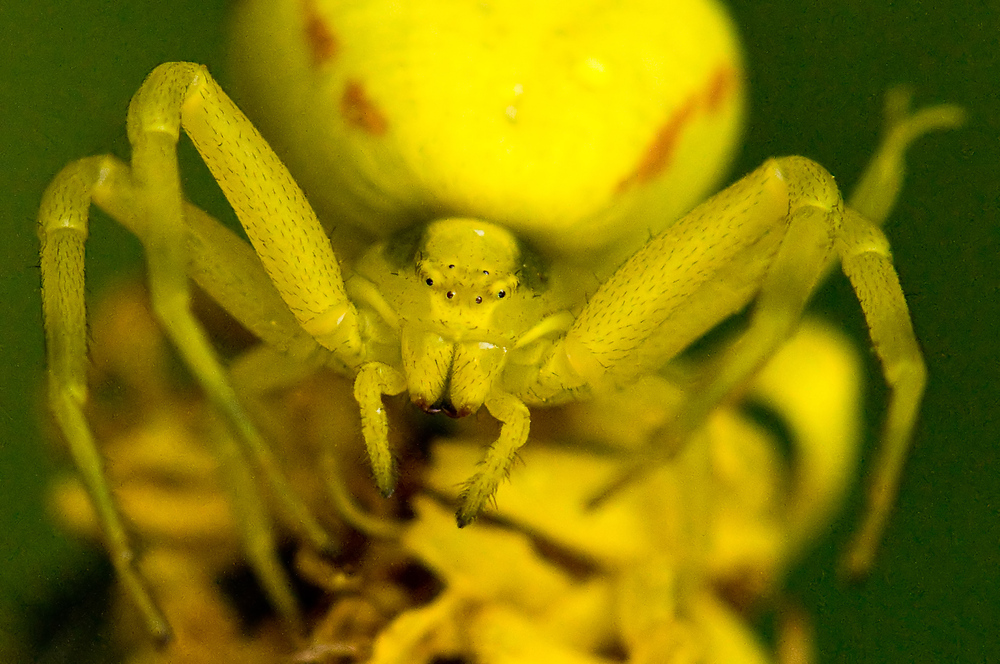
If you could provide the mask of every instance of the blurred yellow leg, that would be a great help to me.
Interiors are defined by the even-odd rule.
[[[218,179],[220,167],[228,171],[228,178],[219,181],[247,228],[267,237],[280,236],[303,252],[310,241],[326,247],[331,257],[328,240],[313,237],[322,230],[309,225],[310,208],[284,168],[256,132],[248,133],[249,122],[230,102],[202,67],[185,63],[169,63],[154,70],[131,101],[128,120],[129,137],[133,147],[132,171],[141,239],[146,249],[152,304],[167,333],[211,401],[225,417],[273,487],[276,499],[289,517],[290,525],[317,547],[330,548],[329,538],[283,477],[280,466],[241,405],[207,339],[189,308],[187,239],[176,152],[176,146],[182,122]],[[300,266],[305,283],[286,291],[268,268],[275,256],[260,256],[283,298],[297,316],[315,316],[338,304],[302,297],[303,292],[318,286],[308,279],[335,283],[341,278],[334,257],[332,269],[314,264]],[[264,216],[245,212],[253,193],[248,187],[273,188]],[[244,131],[237,140],[229,133],[213,132],[212,120],[232,132]],[[281,276],[287,280],[293,270],[284,264]],[[212,148],[205,149],[206,134],[211,138]],[[211,121],[204,116],[211,110],[215,113]],[[329,258],[319,252],[318,262]],[[337,299],[336,287],[328,295]],[[278,213],[280,223],[269,216]]]
[[[886,126],[885,133],[877,149],[848,199],[848,205],[876,225],[882,225],[891,212],[898,198],[905,175],[905,153],[914,141],[927,133],[959,127],[964,121],[965,113],[960,107],[950,104],[942,104],[920,109],[914,113],[910,108],[911,94],[907,89],[895,88],[887,92],[885,118]]]
[[[325,449],[320,460],[321,470],[328,496],[337,512],[344,521],[360,532],[372,538],[385,539],[397,539],[404,531],[401,524],[387,519],[383,519],[365,512],[355,502],[345,482],[344,471],[334,451]]]
[[[224,425],[219,421],[209,432],[220,459],[220,465],[231,506],[249,563],[262,587],[277,611],[288,623],[301,632],[304,623],[292,590],[291,581],[278,559],[276,541],[272,524],[251,471],[251,466],[238,445]]]
[[[98,516],[112,563],[128,594],[138,607],[152,636],[162,644],[170,638],[170,629],[147,584],[138,571],[134,552],[119,511],[104,474],[104,464],[83,411],[87,398],[87,329],[84,286],[84,246],[88,231],[88,215],[93,190],[100,179],[100,157],[72,163],[56,177],[45,193],[39,213],[40,253],[43,310],[48,358],[48,391],[50,407],[63,434]]]
[[[238,401],[200,325],[189,312],[186,243],[190,238],[184,225],[172,142],[151,140],[145,148],[137,146],[137,164],[144,164],[143,153],[158,152],[160,170],[153,179],[159,186],[141,187],[125,165],[112,157],[92,157],[72,164],[56,177],[45,194],[39,214],[42,249],[43,306],[47,337],[51,408],[65,437],[99,516],[111,557],[124,584],[144,615],[152,635],[162,641],[169,637],[169,627],[136,569],[129,539],[103,473],[103,464],[82,410],[87,398],[86,380],[87,344],[84,287],[84,250],[91,202],[101,206],[134,232],[147,248],[153,307],[167,332],[217,408],[226,416],[271,484],[291,526],[319,548],[330,548],[330,540],[285,480],[278,463]],[[187,204],[185,211],[204,223],[207,216]],[[202,273],[218,274],[219,268],[205,267]],[[252,318],[275,320],[269,315],[256,313]],[[297,339],[294,333],[285,334],[290,339]],[[207,237],[195,234],[194,241]],[[278,299],[279,311],[285,307]]]
[[[786,423],[794,444],[791,486],[784,506],[790,555],[795,555],[831,522],[842,506],[857,473],[861,434],[861,357],[855,343],[832,324],[807,317],[794,335],[754,379],[750,399],[770,406]]]
[[[848,276],[862,306],[875,350],[883,366],[883,372],[891,393],[875,474],[868,488],[868,502],[863,523],[848,552],[845,564],[850,574],[864,574],[870,568],[894,501],[926,382],[926,367],[914,333],[905,297],[892,264],[888,242],[879,229],[852,210],[848,210],[844,217],[837,247],[844,273]]]
[[[359,404],[362,423],[362,432],[377,485],[383,496],[387,497],[391,495],[395,487],[395,469],[389,444],[387,419],[382,398],[399,394],[407,389],[406,378],[399,371],[388,365],[372,361],[362,366],[355,380],[354,395]]]

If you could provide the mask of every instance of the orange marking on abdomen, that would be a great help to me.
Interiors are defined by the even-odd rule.
[[[334,34],[318,11],[314,0],[303,0],[302,7],[305,20],[304,25],[304,35],[312,56],[313,65],[318,66],[334,58],[338,50],[339,44]]]
[[[635,169],[624,179],[619,183],[618,188],[619,193],[632,186],[650,181],[668,168],[679,136],[683,128],[688,122],[695,109],[694,99],[690,99],[687,103],[670,118],[661,128],[645,152]]]
[[[361,83],[349,80],[341,100],[341,111],[348,124],[360,129],[370,134],[378,136],[385,134],[388,128],[388,121],[379,109],[367,96]]]
[[[731,95],[733,90],[737,84],[737,80],[735,72],[731,67],[724,66],[720,66],[716,71],[707,90],[706,102],[707,112],[712,113],[717,112],[720,108],[725,100]]]
[[[617,187],[617,193],[621,193],[632,186],[646,183],[656,178],[669,168],[679,139],[686,125],[694,118],[697,111],[703,110],[710,114],[719,111],[727,98],[731,96],[738,83],[735,70],[726,64],[716,70],[705,88],[692,94],[681,108],[675,112],[662,126],[653,139],[632,172],[620,181]]]

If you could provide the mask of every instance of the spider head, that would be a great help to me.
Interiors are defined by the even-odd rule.
[[[483,222],[465,219],[448,219],[435,222],[427,227],[422,248],[417,257],[416,266],[417,277],[431,292],[431,306],[436,312],[431,316],[449,318],[461,309],[466,316],[491,312],[495,305],[513,294],[520,285],[516,272],[520,251],[512,235],[503,228]]]
[[[474,219],[450,218],[432,222],[421,230],[407,251],[415,283],[408,302],[401,303],[400,316],[409,322],[432,328],[455,341],[515,336],[521,326],[512,324],[511,315],[516,319],[521,308],[517,303],[532,297],[539,281],[539,272],[531,256],[508,230],[495,224]]]

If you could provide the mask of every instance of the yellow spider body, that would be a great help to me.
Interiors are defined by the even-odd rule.
[[[84,478],[120,575],[155,633],[164,638],[167,627],[139,574],[84,411],[87,395],[83,252],[91,202],[134,231],[146,248],[152,306],[170,339],[258,473],[269,484],[284,523],[319,550],[332,541],[285,478],[247,404],[256,396],[327,365],[352,377],[366,446],[379,490],[388,496],[396,483],[384,397],[405,393],[422,409],[464,416],[485,406],[501,430],[459,498],[458,525],[469,524],[491,499],[529,435],[530,406],[552,405],[607,392],[658,370],[716,324],[754,302],[747,329],[700,371],[653,449],[639,453],[626,479],[683,446],[718,406],[739,393],[793,333],[815,286],[838,257],[856,290],[892,391],[881,463],[870,496],[870,512],[852,552],[852,567],[866,568],[882,531],[922,393],[925,371],[880,223],[896,198],[905,147],[922,132],[959,122],[959,112],[946,106],[892,116],[889,134],[849,208],[826,170],[801,156],[774,159],[685,214],[715,183],[732,155],[743,114],[743,75],[736,38],[724,12],[711,1],[582,4],[374,2],[343,6],[308,1],[244,4],[235,30],[252,109],[274,108],[263,123],[306,190],[203,66],[172,62],[156,68],[133,98],[128,115],[131,164],[99,156],[70,164],[46,191],[39,214],[44,309],[50,368],[49,402]],[[253,248],[183,198],[175,145],[182,131],[189,136],[232,205]],[[224,366],[188,306],[190,277],[265,344],[230,367]],[[286,615],[296,614],[269,549],[258,544],[271,536],[258,523],[251,555]],[[357,229],[366,229],[380,241],[361,253]],[[324,227],[305,195],[320,203]]]

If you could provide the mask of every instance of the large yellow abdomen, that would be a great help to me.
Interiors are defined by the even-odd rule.
[[[447,215],[475,216],[504,224],[549,254],[584,261],[617,260],[707,196],[725,173],[738,142],[745,106],[744,72],[734,27],[723,9],[709,0],[555,3],[519,1],[489,3],[430,0],[339,2],[328,0],[252,0],[239,5],[233,47],[239,97],[287,162],[328,225],[353,224],[380,236],[414,222]]]

